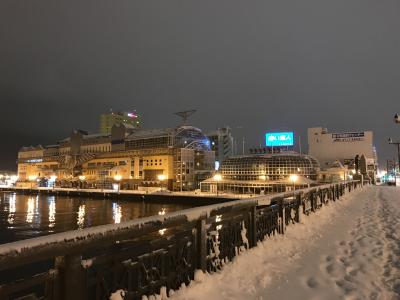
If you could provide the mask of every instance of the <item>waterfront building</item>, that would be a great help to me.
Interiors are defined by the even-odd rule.
[[[117,124],[123,124],[132,128],[140,128],[141,126],[141,118],[139,114],[135,111],[131,112],[111,112],[113,111],[109,112],[111,113],[101,114],[100,119],[100,128],[99,132],[102,134],[111,134],[111,130],[114,125]]]
[[[229,158],[222,163],[217,177],[209,178],[201,183],[201,191],[214,193],[218,190],[222,192],[245,194],[263,194],[286,191],[295,188],[306,187],[315,184],[317,179],[320,167],[318,161],[313,157],[292,152],[288,152],[280,154],[271,154],[255,155],[237,156]]]
[[[207,133],[206,135],[210,140],[211,150],[215,151],[215,158],[217,165],[216,164],[217,170],[220,163],[221,163],[226,159],[233,155],[233,138],[231,128],[227,127],[224,127]]]
[[[106,188],[110,188],[135,189],[147,190],[164,186],[171,190],[193,190],[199,187],[199,182],[211,176],[215,162],[214,152],[210,148],[210,142],[200,129],[192,126],[183,126],[176,128],[154,129],[155,130],[136,129],[124,124],[114,124],[110,134],[90,134],[81,130],[76,130],[67,138],[54,145],[22,148],[18,154],[18,164],[19,186],[31,186],[35,184],[47,186],[55,185],[65,187]]]
[[[15,171],[1,170],[0,171],[0,186],[14,186],[17,180],[18,179],[17,174]]]
[[[308,128],[308,142],[309,154],[317,159],[321,164],[321,169],[328,169],[333,162],[338,161],[344,166],[350,170],[354,170],[355,166],[355,158],[357,154],[360,158],[363,154],[366,159],[367,169],[367,173],[370,178],[374,179],[376,175],[378,162],[376,150],[373,143],[373,132],[371,131],[348,132],[340,133],[329,133],[325,127]]]

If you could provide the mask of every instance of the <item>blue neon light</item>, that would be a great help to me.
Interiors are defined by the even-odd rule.
[[[279,132],[277,133],[266,133],[265,138],[266,136],[266,145],[267,147],[284,146],[293,146],[294,144],[294,136],[293,132]]]

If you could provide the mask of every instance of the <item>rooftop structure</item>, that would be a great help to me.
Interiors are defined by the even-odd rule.
[[[110,111],[112,112],[106,114],[102,114],[100,117],[100,133],[103,134],[111,134],[111,130],[114,125],[117,124],[123,124],[131,128],[140,128],[141,126],[141,119],[140,115],[135,112],[137,111],[129,112],[114,112]]]

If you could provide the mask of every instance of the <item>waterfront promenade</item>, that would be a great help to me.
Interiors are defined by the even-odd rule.
[[[0,191],[16,192],[30,194],[37,194],[39,193],[44,194],[67,195],[74,195],[94,197],[102,197],[125,198],[128,196],[157,196],[180,197],[189,197],[211,199],[217,199],[217,201],[222,201],[225,199],[230,200],[242,198],[251,198],[257,195],[252,194],[236,194],[219,192],[218,195],[215,193],[203,193],[199,191],[181,191],[175,192],[167,190],[162,190],[160,189],[151,191],[141,190],[124,190],[102,189],[79,189],[81,188],[37,187],[30,188],[22,187],[18,187],[0,186]]]
[[[281,299],[324,299],[328,300],[347,299],[400,299],[400,204],[399,200],[400,188],[385,186],[371,186],[349,195],[342,201],[338,201],[305,218],[298,224],[289,227],[285,236],[275,236],[268,238],[257,246],[237,257],[220,272],[211,275],[200,273],[190,285],[177,291],[168,300],[202,300]]]

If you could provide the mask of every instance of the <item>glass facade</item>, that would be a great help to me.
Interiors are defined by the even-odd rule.
[[[292,174],[300,175],[313,180],[317,180],[317,172],[319,169],[319,164],[317,160],[310,156],[297,154],[277,154],[275,155],[257,155],[236,157],[232,157],[226,160],[221,164],[220,171],[223,178],[227,180],[241,180],[245,181],[254,180],[264,180],[268,181],[284,179]]]

